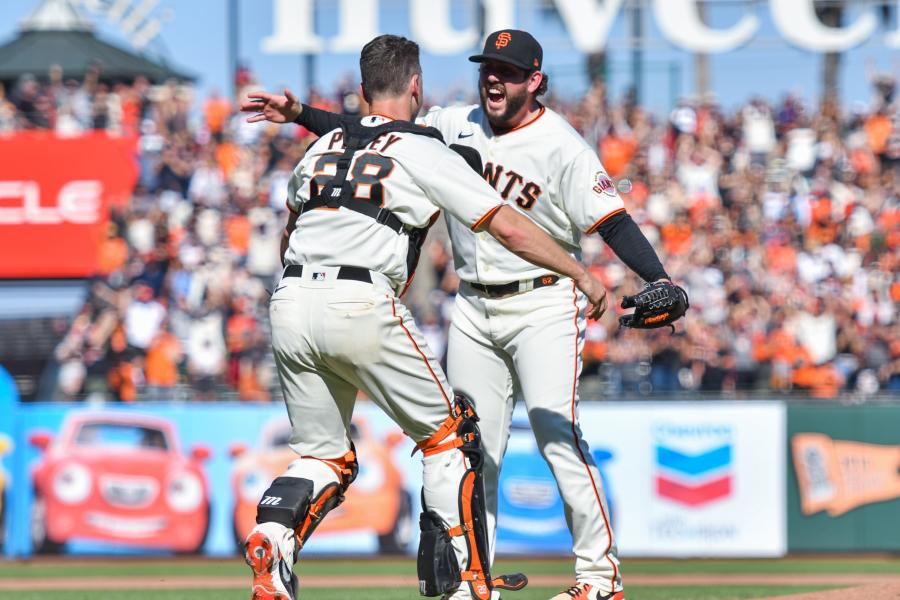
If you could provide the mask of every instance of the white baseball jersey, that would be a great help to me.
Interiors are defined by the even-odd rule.
[[[543,276],[546,271],[515,256],[486,234],[476,233],[454,219],[447,218],[456,268],[462,280],[448,338],[447,373],[454,390],[473,399],[480,418],[485,459],[485,485],[489,529],[495,535],[499,471],[506,448],[516,391],[522,395],[538,445],[556,479],[572,535],[577,581],[591,584],[602,595],[622,589],[621,576],[601,479],[577,422],[577,381],[581,371],[587,300],[566,277],[552,285],[495,299],[478,291],[466,283],[499,284]],[[494,134],[480,106],[431,110],[423,122],[440,130],[446,142],[474,147],[482,157],[485,179],[511,205],[533,221],[578,259],[580,235],[594,232],[604,220],[625,210],[623,202],[595,153],[561,116],[544,107],[532,121],[501,135]]]
[[[347,179],[354,187],[355,197],[372,201],[389,210],[403,223],[413,228],[429,227],[442,208],[452,215],[457,228],[474,228],[503,204],[495,191],[465,163],[461,157],[433,138],[409,133],[386,133],[372,142],[365,151],[355,154]],[[285,258],[287,264],[352,265],[382,273],[390,279],[396,289],[402,287],[410,275],[407,271],[408,238],[378,223],[374,219],[342,207],[335,211],[324,207],[301,214],[290,238]],[[336,173],[336,159],[343,152],[342,129],[335,129],[319,138],[308,150],[305,156],[295,169],[288,186],[288,208],[296,213],[310,198],[311,186],[322,185]],[[361,120],[365,126],[376,126],[391,120],[374,114]]]
[[[624,204],[596,154],[570,125],[554,111],[543,107],[534,119],[511,131],[500,135],[494,134],[480,106],[471,106],[431,110],[424,116],[423,122],[440,130],[447,144],[455,143],[475,148],[481,154],[485,179],[510,204],[532,220],[575,257],[580,259],[580,238],[583,233],[592,233],[607,217],[624,210]],[[447,219],[458,274],[463,281],[496,284],[533,278],[548,272],[512,254],[487,233],[475,233],[463,222]]]

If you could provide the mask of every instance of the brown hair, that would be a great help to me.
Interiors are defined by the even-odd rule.
[[[368,100],[384,96],[391,97],[401,95],[405,90],[413,74],[422,74],[419,59],[419,47],[417,43],[400,36],[386,34],[374,38],[363,47],[360,56],[360,69],[363,88]]]
[[[547,93],[549,84],[549,75],[545,72],[541,72],[542,76],[541,82],[534,95],[538,97],[546,93]]]

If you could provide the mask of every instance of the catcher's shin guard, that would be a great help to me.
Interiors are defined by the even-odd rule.
[[[473,597],[479,600],[489,600],[493,588],[519,590],[527,586],[527,577],[519,573],[491,578],[490,570],[482,472],[483,460],[477,416],[469,400],[458,394],[451,414],[432,437],[416,445],[427,456],[456,449],[463,453],[468,464],[459,484],[458,497],[459,525],[448,527],[437,513],[428,509],[423,495],[423,513],[420,519],[421,534],[417,565],[421,595],[436,596],[454,591],[463,581],[467,584]],[[451,537],[463,537],[467,551],[466,567],[461,570],[452,547]],[[447,440],[454,432],[456,437]]]
[[[309,460],[319,460],[334,471],[340,481],[328,483],[321,488],[318,494],[313,497],[314,484],[311,480],[297,477],[277,477],[264,494],[257,507],[257,523],[272,522],[280,523],[295,532],[297,541],[295,555],[302,547],[326,514],[343,502],[345,492],[358,473],[358,466],[355,456],[355,448],[351,447],[351,451],[339,459],[316,459],[312,457],[300,457]]]

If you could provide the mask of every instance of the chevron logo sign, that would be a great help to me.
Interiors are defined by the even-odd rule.
[[[707,504],[728,497],[732,491],[732,445],[728,443],[697,452],[689,453],[659,444],[655,446],[657,472],[655,479],[655,485],[658,496],[688,506],[695,507]]]

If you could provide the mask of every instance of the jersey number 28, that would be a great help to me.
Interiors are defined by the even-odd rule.
[[[384,192],[381,180],[389,176],[394,167],[393,159],[374,153],[365,153],[357,156],[346,181],[352,186],[354,198],[370,201],[382,207],[384,199]],[[334,153],[321,155],[315,165],[314,174],[310,181],[311,190],[310,197],[316,196],[321,188],[325,186],[334,176],[340,154]]]

